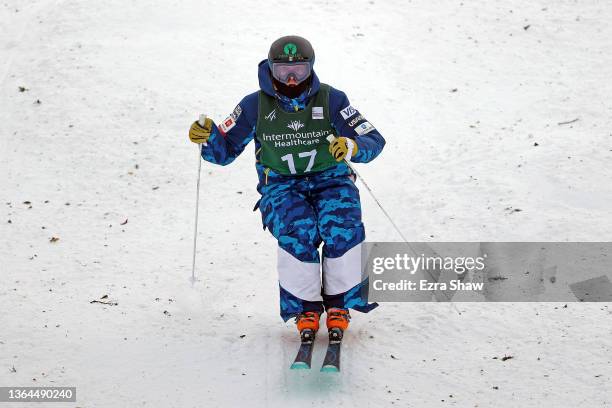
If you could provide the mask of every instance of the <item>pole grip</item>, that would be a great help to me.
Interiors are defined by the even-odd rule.
[[[352,156],[352,154],[354,146],[354,142],[351,138],[346,138],[347,140],[347,144],[348,152],[344,160],[347,162],[349,162]],[[334,142],[337,138],[333,135],[329,135],[326,139],[330,144]]]
[[[349,163],[351,159],[354,146],[354,142],[352,139],[348,138],[347,139],[347,145],[348,151],[346,156],[345,159]]]

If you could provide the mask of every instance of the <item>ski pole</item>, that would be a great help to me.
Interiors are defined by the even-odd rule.
[[[396,231],[407,245],[409,246],[412,251],[416,254],[416,251],[412,248],[407,239],[399,228],[385,209],[375,195],[372,190],[364,179],[350,162],[352,152],[354,143],[351,139],[347,138],[347,143],[348,153],[344,160],[349,168],[356,176],[359,179],[383,213],[390,222]],[[332,143],[336,138],[335,136],[331,135],[327,137],[328,142]]]
[[[195,216],[194,235],[193,246],[192,269],[192,277],[191,275],[192,285],[195,281],[195,272],[196,258],[197,238],[198,228],[199,206],[199,197],[201,173],[202,159],[202,152],[203,146],[207,146],[207,143],[204,143],[198,146],[198,171],[197,182],[196,195]],[[199,118],[198,122],[200,126],[204,126],[207,115],[201,114]]]
[[[377,198],[372,190],[364,179],[350,162],[351,156],[352,154],[354,141],[347,137],[347,143],[348,153],[345,158],[344,161],[350,169],[362,183],[380,209],[407,246],[416,256],[417,253],[399,228]],[[326,139],[331,143],[337,138],[330,134]],[[461,313],[458,309],[455,304],[451,302],[452,305],[459,315],[461,315]],[[436,281],[428,270],[424,270],[432,280]],[[445,292],[442,292],[447,300],[450,302],[451,300]]]

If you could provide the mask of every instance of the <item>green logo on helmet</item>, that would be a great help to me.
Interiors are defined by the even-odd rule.
[[[296,44],[292,43],[287,43],[286,45],[285,43],[283,50],[286,55],[293,56],[297,53],[297,48]]]

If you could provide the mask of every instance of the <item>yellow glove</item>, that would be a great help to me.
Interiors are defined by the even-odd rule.
[[[189,137],[192,142],[199,144],[206,143],[210,137],[212,132],[213,122],[210,118],[205,118],[204,124],[203,126],[197,121],[192,124],[189,133]]]
[[[329,147],[329,151],[335,159],[335,160],[339,162],[345,159],[349,151],[349,140],[352,145],[352,149],[351,158],[358,152],[358,148],[356,143],[354,140],[341,136],[336,138],[330,143]]]

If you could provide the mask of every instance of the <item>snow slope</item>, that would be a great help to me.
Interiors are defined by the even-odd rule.
[[[612,81],[612,4],[604,1],[435,1],[271,2],[264,6],[251,1],[146,1],[6,0],[0,4],[0,198],[5,212],[0,227],[0,385],[76,385],[78,403],[52,405],[76,407],[233,407],[330,406],[481,407],[608,407],[612,405],[612,311],[609,304],[459,304],[460,316],[447,304],[385,304],[371,315],[356,315],[346,338],[342,373],[335,377],[287,370],[298,344],[294,328],[278,319],[275,244],[251,209],[257,198],[252,146],[229,167],[203,165],[197,283],[190,284],[197,150],[187,139],[187,127],[202,112],[222,120],[243,96],[257,88],[256,66],[277,36],[294,33],[310,38],[317,52],[316,69],[321,79],[347,92],[352,101],[381,131],[389,143],[379,160],[358,168],[409,239],[416,241],[609,241],[612,235]],[[362,194],[368,240],[391,241],[399,239],[364,189]],[[106,295],[115,306],[89,302]],[[314,356],[315,366],[322,361],[323,341]]]

